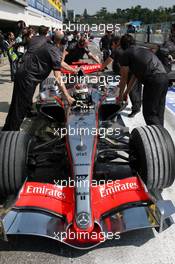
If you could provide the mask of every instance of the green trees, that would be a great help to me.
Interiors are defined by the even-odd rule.
[[[121,10],[123,9],[118,8],[113,12],[112,13],[108,12],[107,8],[106,7],[102,7],[97,13],[92,16],[88,15],[88,12],[86,8],[82,16],[82,21],[91,23],[89,22],[105,23],[113,23],[114,21],[121,24],[125,23],[131,20],[141,20],[144,24],[155,23],[170,21],[171,21],[175,20],[175,5],[170,8],[159,7],[159,8],[152,10],[148,8],[142,8],[141,5],[137,5],[137,6],[125,9]]]
[[[84,19],[87,19],[88,18],[88,14],[87,9],[85,9],[83,15]]]

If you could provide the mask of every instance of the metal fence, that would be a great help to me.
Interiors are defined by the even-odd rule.
[[[168,31],[167,33],[151,33],[149,37],[149,42],[148,39],[148,35],[145,31],[144,33],[138,33],[132,34],[134,38],[135,38],[137,42],[146,43],[161,44],[162,44],[168,39],[169,35]]]
[[[133,34],[132,34],[136,40],[138,42],[147,43],[147,42],[155,44],[161,44],[168,39],[171,30],[171,26],[174,22],[173,21],[171,22],[160,23],[144,25],[142,26],[140,31]],[[148,34],[148,25],[150,29],[150,33],[148,37]],[[125,34],[127,30],[125,27]],[[124,31],[124,27],[123,29],[120,31]],[[148,39],[149,37],[149,41]]]

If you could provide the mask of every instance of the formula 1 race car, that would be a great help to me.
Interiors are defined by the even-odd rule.
[[[109,83],[97,84],[78,81],[81,75],[78,75],[76,83],[68,84],[69,92],[77,100],[71,107],[66,103],[55,82],[54,78],[49,78],[42,84],[41,91],[35,106],[35,113],[26,119],[23,124],[20,132],[0,132],[0,194],[4,202],[4,207],[1,211],[0,229],[2,238],[6,240],[13,235],[32,235],[46,237],[60,241],[70,246],[81,249],[87,249],[98,245],[108,239],[119,238],[120,234],[132,230],[148,228],[155,228],[159,233],[174,224],[172,216],[175,212],[175,208],[171,201],[163,199],[161,195],[162,190],[172,185],[175,178],[175,150],[173,142],[167,130],[158,126],[147,126],[136,128],[130,133],[128,128],[124,125],[120,112],[126,106],[116,103],[116,85]],[[91,65],[85,64],[81,73],[90,73],[100,71],[100,65]]]

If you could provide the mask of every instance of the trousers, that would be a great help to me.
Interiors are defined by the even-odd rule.
[[[16,79],[15,77],[13,92],[12,99],[7,117],[3,128],[2,131],[18,131],[24,118],[31,109],[32,105],[32,101],[35,90],[38,84],[38,82],[34,81],[29,77],[31,76],[26,75],[25,72],[20,72],[20,75],[18,72],[16,75]]]
[[[155,74],[146,78],[145,78],[144,82],[143,97],[143,114],[145,121],[147,125],[159,125],[163,126],[164,124],[164,115],[166,100],[166,96],[168,89],[168,78],[166,73],[161,73],[163,74]]]

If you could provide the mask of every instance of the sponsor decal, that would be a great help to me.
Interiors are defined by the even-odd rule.
[[[101,65],[99,64],[100,65],[96,64],[98,65],[86,65],[81,67],[85,70],[90,70],[101,69]]]
[[[115,180],[117,181],[112,182],[109,184],[101,187],[100,190],[100,195],[102,198],[105,197],[121,192],[128,191],[139,190],[140,188],[136,182],[131,182],[121,183],[121,181],[119,180]]]
[[[74,164],[74,167],[85,166],[90,166],[90,164],[88,163],[84,163],[80,164],[82,163],[80,163]]]
[[[88,174],[84,174],[82,175],[76,175],[76,180],[79,181],[84,181],[88,176]]]
[[[83,196],[90,195],[90,193],[88,192],[77,192],[75,193],[79,196]]]
[[[60,12],[62,12],[62,1],[60,0],[48,0],[49,3],[53,6]]]
[[[79,157],[82,157],[87,156],[87,152],[79,152],[75,154],[77,155],[75,156]]]
[[[66,199],[66,196],[62,189],[55,186],[52,187],[51,185],[33,185],[29,183],[21,190],[20,196],[21,195],[36,195],[49,197],[57,199]]]
[[[90,220],[90,215],[88,213],[84,212],[81,213],[77,216],[76,221],[77,225],[81,228],[87,228],[90,224],[91,218]]]

